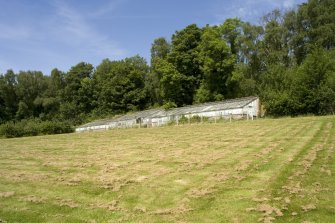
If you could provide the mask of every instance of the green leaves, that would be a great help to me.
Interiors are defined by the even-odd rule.
[[[61,95],[62,100],[67,103],[71,105],[73,116],[79,116],[79,114],[87,114],[91,111],[92,107],[91,100],[92,102],[92,88],[90,85],[92,84],[91,79],[93,74],[94,66],[88,63],[82,62],[74,66],[66,73],[64,77],[65,81],[65,87]]]
[[[97,68],[97,70],[94,76],[94,96],[97,100],[97,105],[95,109],[102,113],[110,113],[115,114],[132,110],[138,110],[143,109],[146,105],[146,101],[147,95],[145,87],[145,78],[148,72],[149,68],[144,59],[139,56],[135,56],[119,61],[114,61],[104,60]]]
[[[231,78],[235,62],[236,64],[236,55],[232,53],[231,49],[224,38],[224,32],[231,32],[231,25],[229,30],[224,25],[220,27],[207,27],[205,28],[202,36],[202,40],[199,46],[200,51],[199,55],[199,59],[204,78],[202,83],[201,90],[197,92],[198,101],[200,92],[204,92],[200,94],[203,95],[208,95],[205,97],[199,97],[203,99],[199,100],[201,101],[208,99],[205,101],[213,100],[217,94],[228,95],[229,89],[229,81]],[[231,46],[235,45],[234,37],[231,37],[231,39],[234,43],[230,45]],[[226,26],[230,26],[227,23]],[[203,94],[203,93],[207,91],[207,93]]]
[[[190,79],[184,75],[183,75],[179,72],[177,70],[173,65],[165,60],[161,59],[156,60],[155,69],[155,74],[161,77],[159,81],[159,85],[161,90],[160,92],[160,96],[162,97],[164,103],[165,103],[169,102],[174,103],[178,106],[180,106],[184,104],[185,94],[186,93],[184,87],[187,82]]]
[[[312,54],[308,55],[306,59],[302,65],[297,72],[296,81],[293,91],[295,94],[299,96],[299,100],[304,103],[304,111],[308,113],[321,114],[333,113],[334,109],[334,105],[335,97],[334,99],[335,87],[335,59],[334,55],[335,51],[328,51],[321,49],[315,49]]]
[[[155,59],[158,58],[162,59],[166,59],[169,53],[170,53],[171,47],[167,40],[163,37],[155,39],[152,45],[151,50],[151,62],[152,66],[155,62]]]

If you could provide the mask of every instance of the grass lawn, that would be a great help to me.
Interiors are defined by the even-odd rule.
[[[285,118],[279,119],[262,119],[251,121],[237,121],[230,123],[184,125],[144,129],[128,129],[11,139],[0,139],[0,222],[58,222],[180,222],[242,222],[318,222],[327,223],[335,222],[335,117],[322,117]]]

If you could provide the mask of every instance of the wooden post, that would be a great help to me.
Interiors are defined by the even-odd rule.
[[[179,120],[178,116],[176,116],[176,121],[178,127],[179,124]]]
[[[217,123],[216,116],[214,116],[215,121],[215,125]]]

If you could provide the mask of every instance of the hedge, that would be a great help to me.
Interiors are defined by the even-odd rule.
[[[1,125],[0,126],[0,137],[10,138],[26,136],[47,135],[52,134],[56,134],[69,133],[74,132],[74,128],[72,127],[70,123],[66,122],[50,121],[26,120],[23,120],[25,121],[13,122],[8,122]]]

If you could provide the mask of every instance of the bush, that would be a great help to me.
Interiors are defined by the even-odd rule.
[[[166,110],[172,109],[177,107],[177,105],[173,102],[169,102],[165,103],[162,107]]]
[[[29,121],[28,123],[27,121],[23,127],[23,131],[25,136],[35,136],[39,134],[39,128],[38,123],[37,123],[33,121]],[[23,122],[22,123],[23,125]]]
[[[23,133],[23,129],[18,126],[15,123],[11,122],[7,122],[9,123],[2,124],[0,127],[0,135],[5,137],[8,138],[20,137],[24,135]]]
[[[43,134],[56,134],[69,133],[74,131],[74,130],[69,123],[63,122],[49,121],[45,121],[47,122],[42,122],[40,126],[40,132]]]
[[[49,121],[45,121],[43,122],[39,120],[24,120],[16,123],[10,122],[0,125],[0,136],[2,136],[8,138],[27,136],[45,135],[52,134],[56,134],[69,133],[74,132],[74,130],[70,123],[65,122]]]

